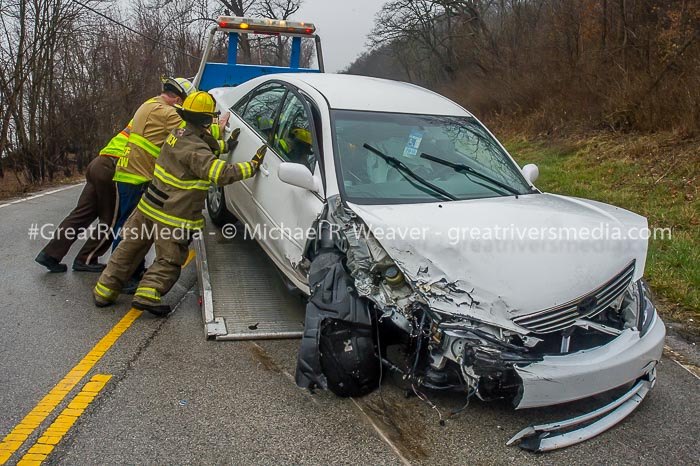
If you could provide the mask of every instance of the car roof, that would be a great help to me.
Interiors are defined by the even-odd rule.
[[[337,109],[375,111],[440,115],[470,116],[469,112],[454,102],[430,90],[408,83],[384,79],[355,75],[324,73],[299,73],[271,75],[267,78],[284,80],[297,85],[303,83],[314,88],[324,96],[331,108]]]

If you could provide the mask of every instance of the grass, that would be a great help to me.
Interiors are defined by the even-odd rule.
[[[686,139],[674,134],[640,135],[614,135],[608,133],[553,142],[533,140],[520,136],[505,137],[506,147],[521,165],[533,162],[539,166],[540,176],[536,183],[540,190],[597,200],[628,209],[647,217],[651,228],[671,228],[672,239],[651,239],[645,275],[655,295],[657,306],[666,320],[681,323],[685,331],[696,336],[700,335],[700,196],[697,182],[700,171],[700,140]]]

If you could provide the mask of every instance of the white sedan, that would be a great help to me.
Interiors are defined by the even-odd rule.
[[[468,111],[445,97],[411,84],[358,76],[325,74],[280,74],[256,78],[237,87],[212,89],[221,112],[232,111],[229,128],[241,127],[238,147],[227,158],[233,162],[247,161],[263,142],[269,151],[257,177],[210,191],[207,204],[211,218],[220,225],[235,216],[244,223],[289,282],[309,297],[304,335],[299,355],[297,382],[300,386],[329,388],[340,396],[358,396],[375,389],[379,382],[380,366],[400,372],[413,391],[452,390],[483,399],[508,398],[517,409],[552,405],[580,399],[623,387],[614,401],[585,415],[557,423],[530,427],[512,438],[526,448],[539,451],[562,447],[590,438],[620,421],[637,406],[655,382],[655,367],[661,357],[665,331],[642,280],[647,252],[646,218],[600,202],[539,192],[533,184],[539,174],[536,165],[520,168],[490,132]]]

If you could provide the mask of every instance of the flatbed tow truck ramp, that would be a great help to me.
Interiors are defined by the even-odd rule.
[[[207,224],[201,236],[194,241],[202,311],[206,337],[218,340],[237,340],[302,338],[305,311],[301,298],[289,292],[275,266],[254,239],[244,238],[242,225],[237,224],[239,234],[232,238],[226,237],[208,218]],[[315,33],[315,27],[310,23],[268,19],[219,16],[216,25],[210,29],[206,46],[194,83],[197,89],[207,91],[219,87],[233,87],[259,76],[280,73],[320,73],[324,71],[320,38]],[[239,38],[250,34],[290,37],[289,66],[276,66],[238,63]],[[228,51],[225,63],[208,62],[217,32],[228,36]],[[306,68],[301,65],[302,39],[312,39],[315,47],[317,68]]]
[[[209,219],[201,237],[194,240],[199,281],[200,298],[206,338],[220,340],[241,340],[301,338],[303,332],[304,308],[301,298],[289,292],[275,266],[254,239],[244,238],[243,227],[239,225],[238,232],[233,238],[226,238],[219,229]]]

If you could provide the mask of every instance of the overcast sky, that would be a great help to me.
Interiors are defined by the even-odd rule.
[[[297,20],[313,22],[322,41],[325,68],[327,72],[336,72],[346,67],[361,53],[366,49],[367,36],[373,27],[375,14],[386,0],[304,0],[301,8],[293,18]]]
[[[302,6],[292,19],[314,23],[322,40],[325,67],[327,72],[335,72],[343,69],[351,63],[360,54],[366,49],[367,36],[373,27],[375,15],[386,0],[303,0]],[[118,0],[119,5],[128,5],[131,0]]]

